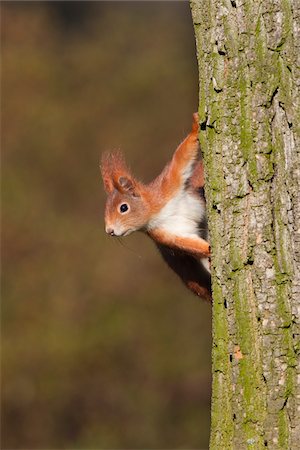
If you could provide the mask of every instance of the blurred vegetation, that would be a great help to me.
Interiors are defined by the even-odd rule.
[[[2,371],[4,380],[2,388],[2,448],[43,449],[47,448],[142,449],[208,448],[210,393],[210,306],[192,296],[163,262],[149,239],[139,234],[127,238],[121,243],[105,235],[103,224],[104,195],[98,169],[99,155],[105,149],[122,148],[135,173],[146,181],[158,174],[190,127],[192,112],[197,109],[198,93],[194,37],[188,2],[98,2],[1,2],[2,18],[2,190],[3,232]]]

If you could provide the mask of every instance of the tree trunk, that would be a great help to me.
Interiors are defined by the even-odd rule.
[[[300,449],[300,370],[299,357],[300,287],[300,212],[299,183],[300,173],[299,154],[300,150],[299,111],[300,1],[294,0],[192,0],[191,5],[196,38],[200,88],[200,141],[204,156],[206,175],[206,194],[212,254],[213,296],[213,381],[210,449]]]

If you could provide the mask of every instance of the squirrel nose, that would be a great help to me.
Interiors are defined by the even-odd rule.
[[[107,228],[106,229],[106,233],[111,235],[112,236],[116,235],[115,234],[113,229],[109,227]]]

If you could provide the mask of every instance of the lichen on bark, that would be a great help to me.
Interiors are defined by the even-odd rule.
[[[212,415],[210,449],[297,449],[300,441],[300,364],[299,360],[300,310],[300,200],[299,196],[300,162],[300,71],[300,4],[295,0],[267,0],[260,2],[253,0],[192,0],[191,5],[197,48],[199,71],[199,114],[201,129],[199,137],[205,162],[207,207],[212,251],[213,307],[213,374]]]

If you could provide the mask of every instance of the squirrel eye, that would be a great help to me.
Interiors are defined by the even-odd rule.
[[[120,211],[121,213],[125,213],[129,209],[127,204],[125,203],[124,203],[120,205]]]

